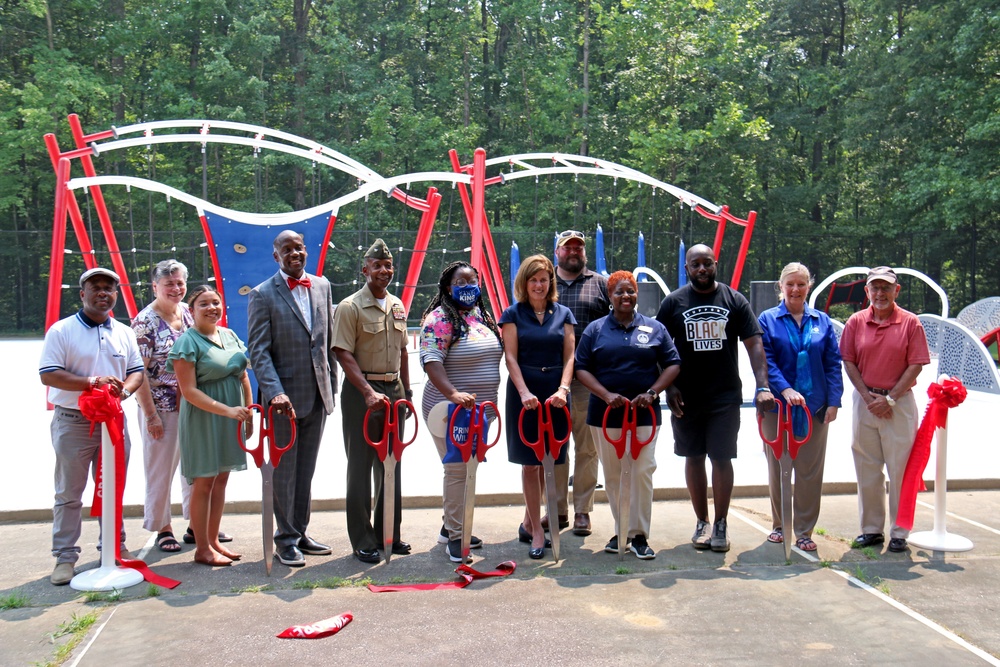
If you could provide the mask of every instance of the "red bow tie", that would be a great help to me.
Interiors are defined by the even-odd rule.
[[[306,276],[302,277],[304,278],[298,279],[292,277],[288,277],[287,282],[290,290],[294,290],[296,286],[302,286],[306,288],[311,287],[311,280]]]

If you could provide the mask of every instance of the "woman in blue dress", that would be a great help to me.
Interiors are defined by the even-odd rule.
[[[509,375],[505,406],[506,428],[509,461],[522,465],[522,482],[526,508],[523,522],[519,529],[519,539],[532,542],[528,557],[541,559],[548,544],[541,521],[540,504],[544,494],[544,480],[541,464],[534,452],[521,440],[517,424],[522,409],[529,411],[524,420],[524,433],[529,442],[537,439],[537,410],[547,399],[552,398],[554,434],[561,436],[569,432],[570,427],[562,407],[566,405],[572,379],[575,342],[574,330],[575,318],[568,308],[557,303],[557,292],[554,266],[545,255],[533,255],[522,263],[515,278],[514,295],[517,302],[506,309],[500,318],[506,363]],[[567,447],[563,447],[555,463],[565,463]]]
[[[194,323],[176,342],[169,353],[167,370],[176,374],[182,398],[178,426],[181,454],[181,472],[193,486],[190,508],[190,521],[196,540],[194,561],[212,566],[226,566],[242,556],[223,547],[218,539],[228,477],[231,471],[246,469],[246,455],[237,442],[237,421],[244,423],[249,437],[252,412],[246,406],[252,402],[247,369],[246,347],[232,330],[217,325],[223,311],[221,297],[211,286],[203,285],[193,290],[188,300]]]

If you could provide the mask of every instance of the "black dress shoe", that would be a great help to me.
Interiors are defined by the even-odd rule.
[[[306,554],[313,555],[328,555],[332,553],[331,547],[321,543],[308,536],[302,536],[299,540],[297,545],[300,551]]]
[[[888,550],[897,553],[906,551],[908,547],[906,539],[902,538],[893,538],[889,540]]]
[[[518,538],[520,542],[525,543],[530,543],[532,540],[532,534],[525,529],[523,523],[519,525],[518,532]]]
[[[392,546],[392,555],[407,555],[411,553],[411,545],[405,542],[401,541],[395,541]]]
[[[545,550],[543,546],[539,548],[531,548],[529,551],[529,558],[534,559],[542,559],[544,556],[544,552]]]
[[[854,542],[852,544],[852,548],[861,548],[878,545],[884,543],[884,533],[872,533],[870,534],[862,534],[855,538]]]
[[[353,552],[354,557],[363,562],[368,563],[380,563],[381,558],[377,550],[358,549]]]
[[[294,545],[289,545],[282,547],[278,547],[274,555],[282,564],[292,567],[300,567],[305,565],[305,559],[299,548]]]

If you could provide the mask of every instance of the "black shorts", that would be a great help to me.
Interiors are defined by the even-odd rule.
[[[680,418],[671,416],[671,422],[674,438],[674,450],[676,455],[686,457],[698,457],[707,455],[711,460],[729,460],[737,458],[737,443],[740,424],[740,404],[735,403],[712,407],[696,413],[685,410],[685,415]]]

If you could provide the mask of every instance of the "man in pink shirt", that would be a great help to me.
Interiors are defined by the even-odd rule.
[[[901,552],[907,549],[907,531],[896,524],[899,497],[904,471],[919,423],[919,415],[912,389],[923,366],[931,361],[924,331],[916,315],[894,304],[900,289],[895,272],[887,266],[870,269],[865,290],[872,306],[853,315],[845,326],[840,345],[845,370],[854,388],[852,449],[858,481],[859,509],[861,532],[852,545],[855,549],[884,543],[885,507],[885,469],[889,476],[890,551]]]

